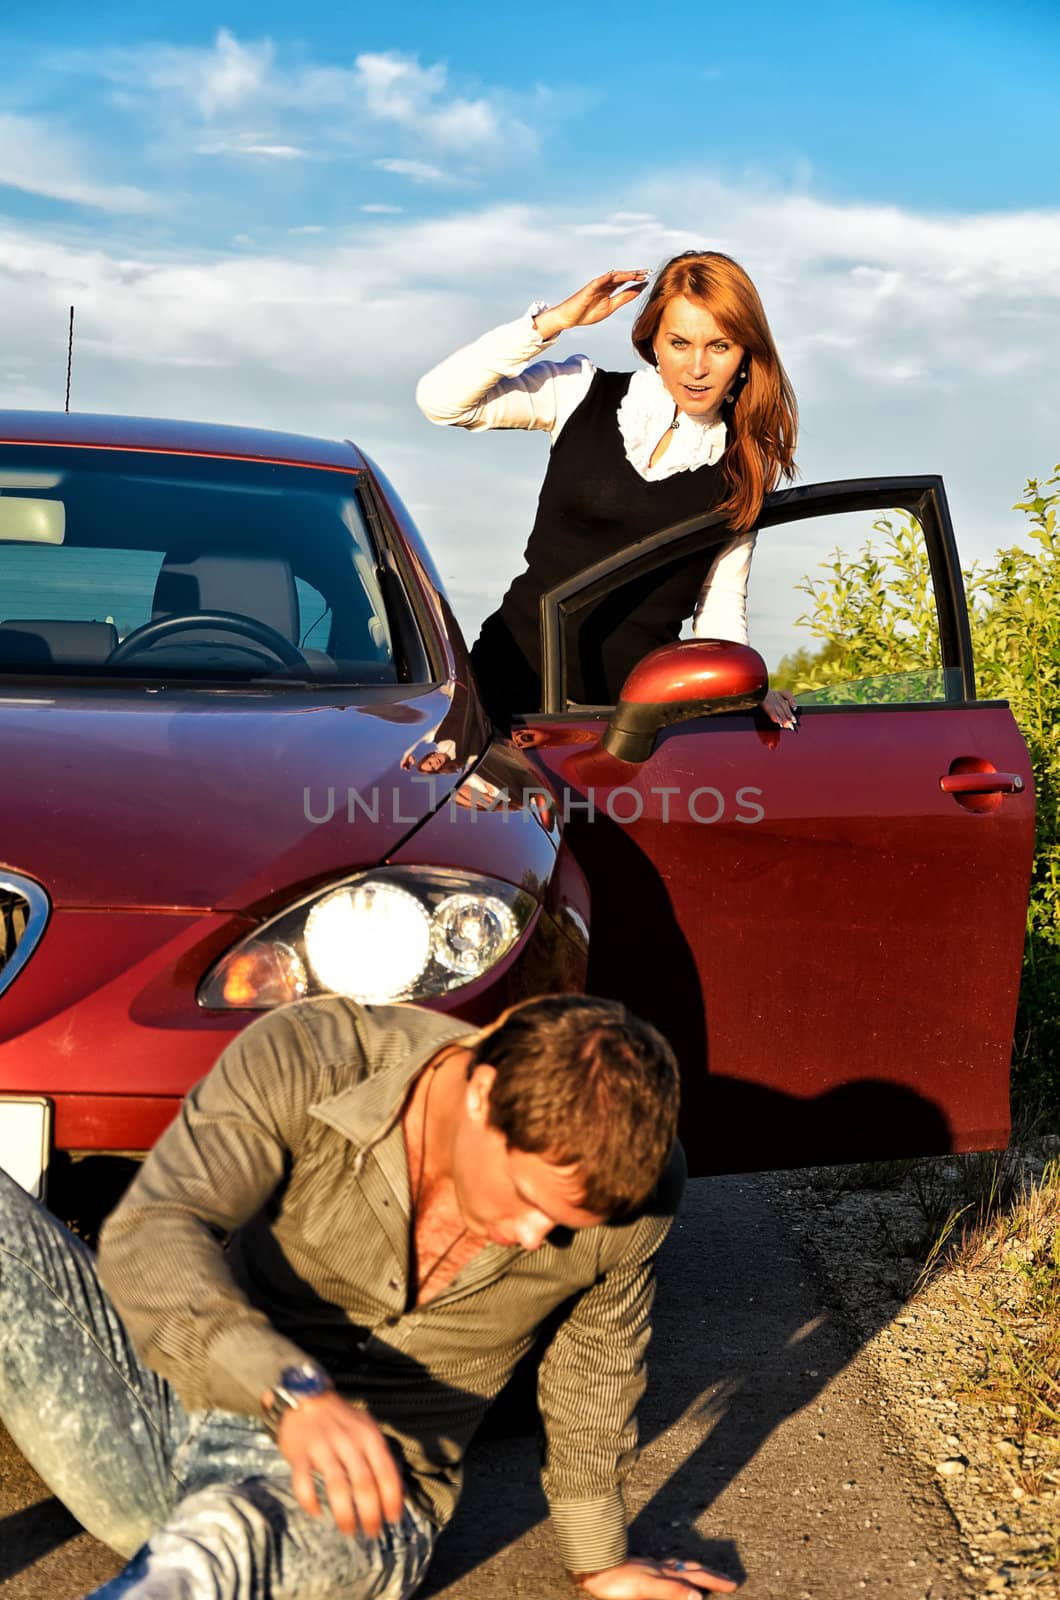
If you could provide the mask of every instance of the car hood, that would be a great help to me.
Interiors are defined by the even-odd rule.
[[[385,858],[447,794],[486,745],[485,726],[476,700],[461,685],[451,688],[351,691],[353,702],[336,692],[269,694],[135,690],[50,698],[44,691],[0,698],[0,865],[38,880],[58,907],[270,909],[269,900]],[[449,769],[428,780],[414,766],[435,743],[442,745]]]

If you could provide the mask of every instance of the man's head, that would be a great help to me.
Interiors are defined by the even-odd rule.
[[[456,1142],[453,1175],[462,1210],[472,1226],[500,1242],[535,1248],[554,1226],[581,1227],[620,1217],[636,1209],[652,1192],[666,1164],[676,1135],[679,1083],[674,1053],[660,1034],[617,1002],[582,996],[552,996],[525,1002],[508,1011],[476,1040],[468,1060],[464,1112]]]

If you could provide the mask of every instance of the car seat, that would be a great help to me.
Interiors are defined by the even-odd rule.
[[[230,611],[263,622],[298,647],[301,633],[298,597],[291,564],[282,557],[254,552],[183,549],[167,553],[157,576],[152,607],[152,620],[210,610]],[[204,627],[179,634],[180,643],[231,643],[236,637],[219,628]],[[314,677],[335,677],[335,662],[323,651],[302,649]],[[252,640],[241,641],[246,648],[255,648]]]

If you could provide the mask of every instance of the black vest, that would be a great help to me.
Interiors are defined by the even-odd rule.
[[[487,707],[497,721],[505,724],[512,712],[539,710],[541,702],[540,596],[554,584],[659,529],[709,511],[724,498],[727,486],[720,462],[648,483],[628,460],[618,424],[618,408],[633,376],[627,372],[596,372],[588,393],[566,423],[552,450],[526,552],[526,570],[517,577],[497,610],[485,622],[471,655]],[[613,705],[631,668],[651,650],[678,637],[685,618],[692,615],[708,562],[699,554],[690,561],[673,562],[612,592],[588,611],[578,612],[567,625],[567,695],[587,705]],[[717,543],[733,537],[730,528],[718,526]]]

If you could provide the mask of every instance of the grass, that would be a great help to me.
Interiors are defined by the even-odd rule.
[[[986,1327],[980,1371],[962,1388],[965,1398],[993,1401],[1014,1424],[1009,1431],[1020,1448],[1025,1493],[1040,1493],[1043,1481],[1060,1481],[1060,1160],[1052,1159],[1037,1182],[1024,1188],[1019,1197],[966,1231],[952,1257],[955,1266],[975,1276],[985,1292],[978,1308]]]
[[[832,1206],[850,1192],[904,1195],[912,1204],[896,1208],[882,1203],[875,1208],[876,1222],[888,1255],[895,1261],[894,1294],[904,1301],[926,1284],[950,1257],[954,1248],[1014,1201],[1022,1189],[1025,1167],[1013,1151],[938,1158],[885,1160],[821,1170],[814,1183],[818,1196]]]
[[[832,1200],[849,1191],[903,1191],[915,1204],[898,1213],[879,1208],[876,1219],[895,1262],[895,1291],[900,1299],[913,1299],[941,1272],[952,1268],[973,1286],[974,1304],[969,1306],[982,1332],[980,1369],[954,1392],[955,1397],[995,1404],[1010,1425],[1006,1430],[1013,1443],[1015,1480],[1025,1494],[1039,1494],[1044,1483],[1060,1484],[1060,1155],[1051,1158],[1033,1181],[1017,1150],[1060,1144],[1055,1135],[1042,1138],[1042,1120],[1035,1116],[1014,1131],[1015,1149],[928,1160],[876,1162],[834,1171],[825,1181]]]
[[[949,1383],[950,1398],[986,1409],[992,1416],[986,1427],[1003,1472],[1002,1496],[1035,1505],[1041,1535],[1020,1562],[1031,1561],[1042,1579],[1060,1570],[1060,1528],[1052,1511],[1060,1484],[1060,1156],[1054,1153],[1035,1176],[1015,1150],[909,1163],[880,1163],[847,1176],[846,1188],[901,1190],[907,1204],[889,1210],[905,1219],[897,1231],[882,1204],[876,1214],[895,1259],[895,1287],[900,1299],[915,1299],[945,1271],[948,1292],[955,1295],[975,1336],[974,1362]],[[1042,1135],[1039,1121],[1036,1138],[1020,1128],[1021,1147],[1056,1152],[1060,1142],[1055,1135]]]
[[[872,1219],[884,1248],[870,1253],[882,1295],[919,1304],[922,1312],[898,1320],[920,1326],[912,1345],[933,1366],[933,1388],[973,1409],[963,1436],[976,1435],[982,1477],[970,1477],[968,1489],[986,1521],[1001,1507],[997,1532],[1011,1541],[1005,1562],[1048,1588],[1060,1571],[1060,1139],[1055,1108],[1050,1116],[1018,1116],[1010,1151],[867,1164],[839,1169],[817,1169],[810,1178],[816,1204],[849,1211],[857,1229]],[[952,1340],[945,1330],[952,1318]]]
[[[914,1297],[944,1267],[951,1270],[953,1283],[963,1285],[958,1295],[978,1332],[976,1367],[957,1381],[950,1391],[954,1399],[991,1408],[1004,1433],[996,1445],[1013,1500],[1037,1500],[1060,1487],[1060,1158],[1054,1156],[1035,1179],[1012,1153],[960,1157],[948,1164],[951,1176],[940,1202],[938,1168],[923,1164],[909,1175],[927,1227],[938,1228],[910,1294]],[[1054,1573],[1060,1566],[1060,1529],[1051,1530],[1052,1545],[1038,1547],[1034,1564]],[[948,1203],[949,1209],[939,1225],[940,1213]]]

